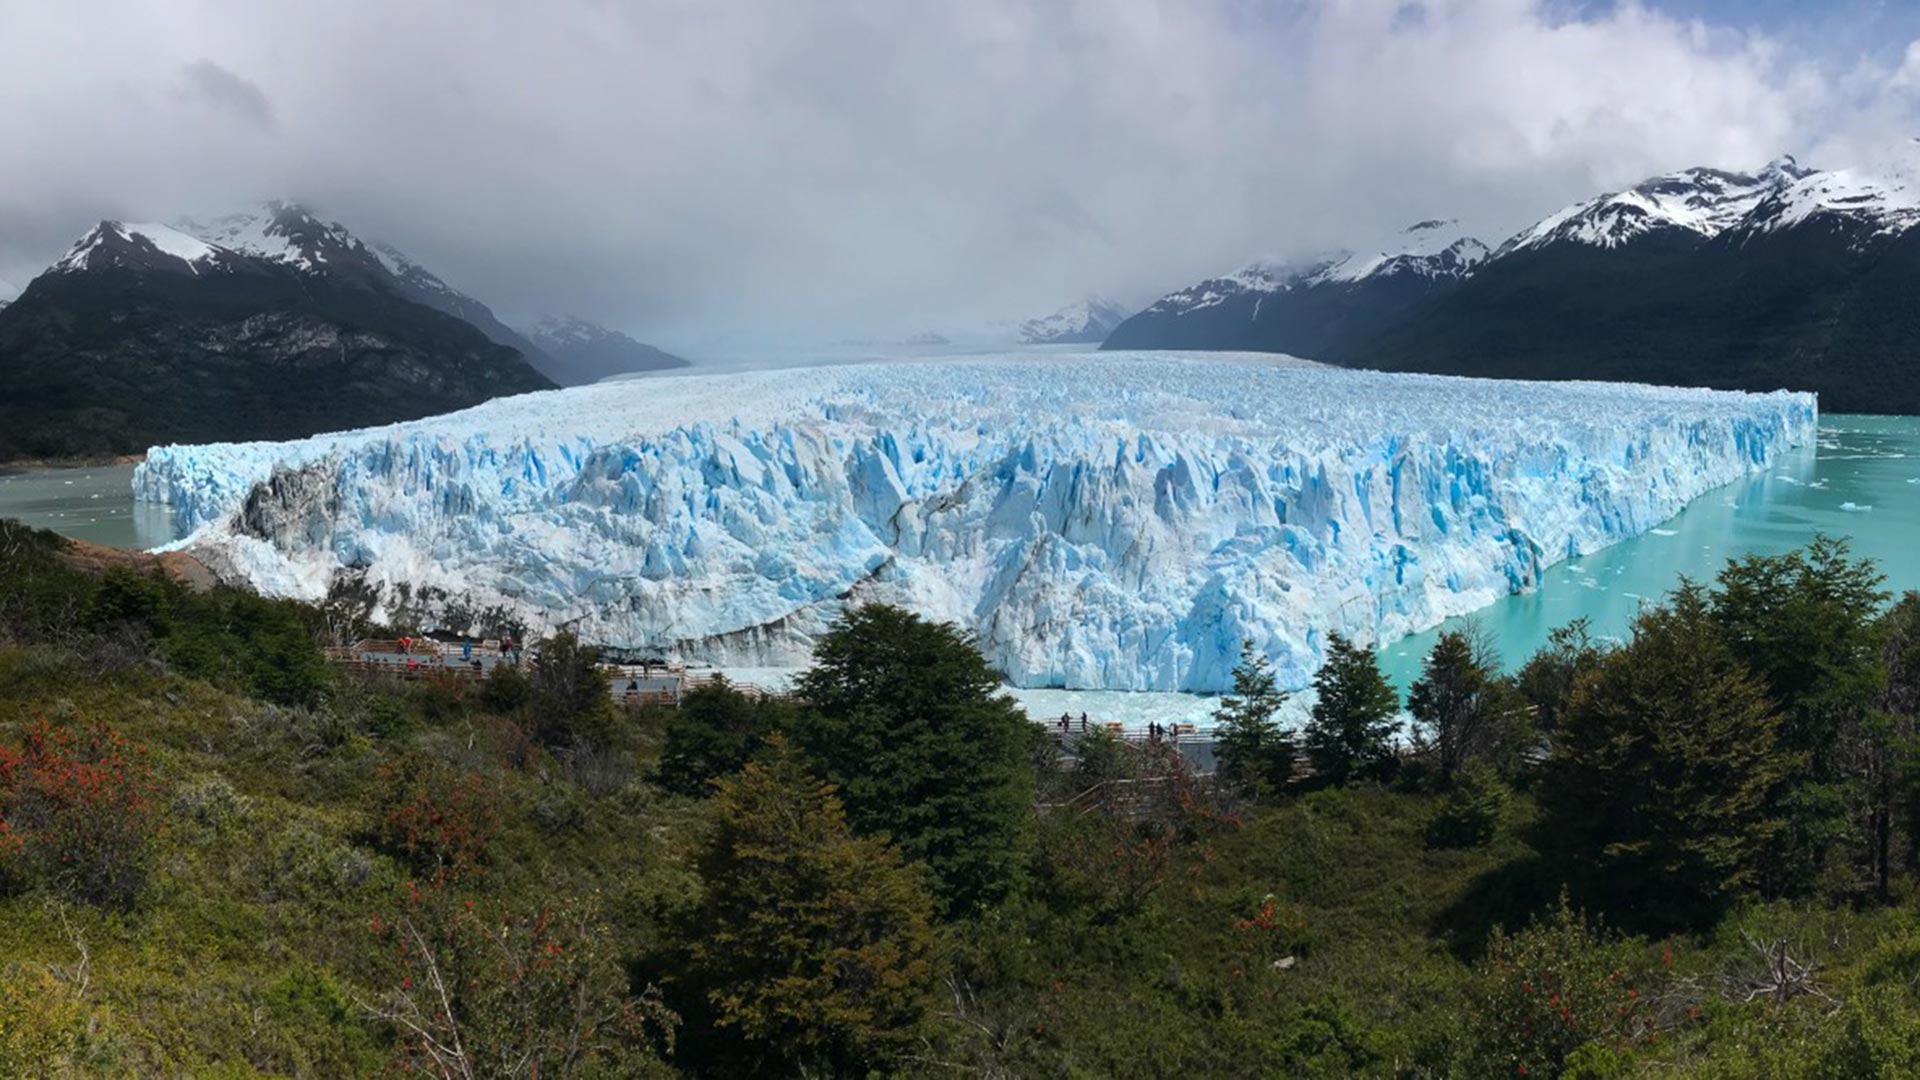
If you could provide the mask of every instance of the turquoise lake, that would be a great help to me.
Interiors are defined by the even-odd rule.
[[[1817,444],[1783,454],[1770,470],[1706,493],[1652,532],[1551,567],[1536,591],[1511,596],[1438,628],[1385,646],[1382,666],[1403,692],[1417,675],[1421,659],[1440,632],[1471,619],[1488,631],[1508,666],[1515,666],[1544,644],[1550,630],[1580,617],[1589,618],[1595,635],[1621,636],[1644,600],[1662,597],[1685,575],[1710,580],[1729,558],[1750,552],[1779,553],[1804,545],[1819,532],[1849,538],[1855,553],[1877,561],[1891,590],[1920,589],[1920,417],[1836,415],[1822,417]]]
[[[1668,592],[1682,574],[1709,580],[1730,557],[1749,552],[1778,553],[1803,545],[1819,531],[1849,538],[1856,553],[1877,560],[1892,590],[1920,589],[1920,417],[1823,416],[1817,443],[1785,454],[1769,470],[1707,493],[1653,532],[1549,568],[1539,589],[1500,600],[1468,617],[1489,631],[1505,662],[1514,666],[1544,643],[1550,629],[1585,616],[1597,635],[1622,635],[1642,602]],[[135,503],[131,496],[132,465],[0,475],[0,514],[86,540],[123,547],[152,547],[174,539],[165,509]],[[1034,691],[1036,713],[1063,709],[1184,715],[1210,711],[1210,701],[1182,695]],[[1403,691],[1416,675],[1421,658],[1439,632],[1465,620],[1454,620],[1442,627],[1389,644],[1383,650],[1383,667]]]

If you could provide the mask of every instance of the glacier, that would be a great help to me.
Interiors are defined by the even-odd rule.
[[[480,611],[508,612],[536,633],[566,626],[598,644],[732,666],[803,666],[815,638],[848,602],[887,601],[966,627],[1016,687],[1217,692],[1228,688],[1243,640],[1272,659],[1283,686],[1308,684],[1331,632],[1380,644],[1534,586],[1547,566],[1655,527],[1701,493],[1763,467],[1814,436],[1818,406],[1809,393],[1756,394],[1585,382],[1531,383],[1343,370],[1262,354],[1110,353],[984,356],[625,380],[507,398],[441,417],[290,442],[156,447],[135,473],[136,497],[165,504],[187,539],[175,545],[267,594],[319,600],[348,587],[375,609],[469,630]]]

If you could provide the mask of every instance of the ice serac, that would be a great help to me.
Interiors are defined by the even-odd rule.
[[[1535,584],[1546,566],[1650,529],[1704,491],[1761,467],[1814,434],[1814,398],[1608,384],[1490,381],[1329,369],[1267,356],[1108,352],[1034,362],[1029,355],[657,378],[512,397],[433,419],[294,442],[154,448],[135,476],[139,497],[170,503],[196,552],[270,593],[316,599],[348,580],[369,589],[389,611],[424,603],[452,623],[487,607],[515,611],[537,630],[565,625],[600,643],[748,665],[803,663],[813,639],[850,600],[887,600],[973,629],[992,660],[1019,686],[1223,690],[1243,639],[1273,657],[1285,684],[1305,684],[1334,629],[1365,641],[1390,640]]]

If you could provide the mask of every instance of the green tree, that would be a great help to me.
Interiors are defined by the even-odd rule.
[[[525,671],[517,665],[502,663],[495,665],[482,681],[479,696],[480,704],[491,712],[501,715],[513,715],[531,703],[533,692],[532,683]]]
[[[1883,656],[1888,680],[1858,744],[1853,766],[1860,773],[1867,798],[1866,832],[1870,840],[1869,863],[1877,888],[1883,898],[1890,892],[1895,829],[1903,831],[1907,839],[1906,864],[1909,872],[1920,872],[1920,593],[1909,591],[1882,617]]]
[[[1339,633],[1329,633],[1326,661],[1315,677],[1316,700],[1302,738],[1318,782],[1337,786],[1381,776],[1393,762],[1391,741],[1398,731],[1399,698],[1380,670],[1373,650],[1357,647]]]
[[[1771,810],[1771,795],[1799,758],[1778,744],[1780,720],[1762,684],[1731,651],[1710,615],[1702,588],[1686,581],[1664,605],[1645,609],[1634,621],[1630,643],[1609,653],[1576,687],[1550,760],[1545,801],[1553,843],[1582,858],[1615,912],[1633,912],[1654,926],[1700,925],[1717,916],[1727,901],[1756,887],[1763,859],[1782,826]]]
[[[1075,759],[1073,774],[1075,781],[1083,789],[1101,783],[1137,778],[1137,764],[1131,746],[1120,736],[1104,727],[1097,727],[1081,735],[1073,744]]]
[[[563,746],[582,739],[593,744],[605,743],[613,729],[613,709],[609,679],[600,667],[597,651],[581,642],[572,630],[564,630],[540,642],[531,665],[531,705],[534,712],[534,738],[548,746]]]
[[[685,694],[667,723],[658,779],[663,788],[699,798],[710,794],[714,780],[737,772],[756,753],[768,735],[782,727],[781,710],[771,702],[749,696],[720,677]]]
[[[1001,682],[965,632],[888,605],[867,605],[846,612],[815,647],[813,667],[798,680],[797,692],[807,706],[795,725],[799,742],[826,779],[838,788],[850,821],[862,835],[888,834],[908,859],[925,863],[931,871],[936,898],[949,916],[967,916],[1011,893],[1022,870],[1031,797],[1030,744],[1039,735],[1014,701],[1000,692]]]
[[[1534,711],[1536,728],[1540,734],[1550,740],[1558,729],[1575,686],[1580,677],[1596,667],[1605,651],[1592,640],[1589,619],[1582,617],[1550,631],[1547,645],[1535,653],[1520,669],[1515,680],[1520,695]]]
[[[1887,672],[1877,612],[1886,598],[1882,577],[1869,559],[1853,559],[1846,541],[1821,534],[1805,549],[1774,556],[1751,555],[1729,562],[1719,575],[1710,605],[1732,651],[1763,681],[1782,713],[1781,744],[1804,755],[1805,767],[1774,792],[1774,803],[1786,826],[1770,857],[1766,877],[1770,893],[1802,893],[1828,869],[1831,850],[1866,852],[1851,813],[1866,798],[1846,760],[1878,724],[1870,713],[1886,685]]]
[[[715,828],[697,859],[704,895],[682,919],[683,956],[675,986],[687,1024],[687,1059],[710,1062],[723,1075],[860,1074],[886,1070],[927,1033],[936,976],[936,943],[931,928],[932,901],[916,868],[904,866],[896,849],[881,839],[855,836],[832,787],[811,776],[782,737],[773,737],[760,757],[720,784],[711,806]]]
[[[1467,631],[1443,631],[1425,660],[1422,675],[1410,688],[1408,700],[1416,749],[1431,763],[1436,781],[1443,788],[1451,784],[1456,773],[1471,760],[1491,760],[1503,765],[1520,748],[1517,717],[1522,709],[1509,685],[1498,677],[1487,643]]]
[[[1243,642],[1241,658],[1233,673],[1234,690],[1216,706],[1215,753],[1220,778],[1260,796],[1279,793],[1291,782],[1296,762],[1296,747],[1278,723],[1278,714],[1289,695],[1278,689],[1270,662],[1248,642]]]
[[[166,581],[157,575],[137,573],[124,567],[110,567],[100,578],[87,602],[86,618],[90,625],[102,630],[118,624],[138,625],[159,637],[171,626],[171,599]]]

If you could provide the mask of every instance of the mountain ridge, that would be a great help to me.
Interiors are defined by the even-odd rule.
[[[1268,351],[1315,358],[1340,349],[1369,327],[1397,323],[1436,290],[1460,279],[1487,258],[1487,245],[1458,231],[1457,221],[1434,219],[1415,223],[1376,250],[1362,253],[1341,250],[1293,262],[1256,261],[1232,272],[1171,293],[1120,324],[1100,346],[1104,349],[1185,348]]]
[[[512,350],[461,319],[414,301],[390,285],[391,275],[349,232],[279,205],[271,222],[225,218],[208,240],[171,226],[106,219],[91,229],[0,313],[0,377],[10,389],[0,408],[0,458],[56,459],[142,452],[157,443],[282,438],[422,416],[555,385]]]
[[[623,332],[611,329],[577,316],[547,314],[523,334],[553,361],[554,370],[567,377],[559,380],[564,385],[577,385],[594,382],[617,375],[691,367],[688,360],[638,341]]]
[[[1785,156],[1752,173],[1700,167],[1657,175],[1630,187],[1573,203],[1523,229],[1481,258],[1457,260],[1448,277],[1431,276],[1424,290],[1385,288],[1395,275],[1359,274],[1345,292],[1328,288],[1362,264],[1350,255],[1324,257],[1281,269],[1259,264],[1170,293],[1110,335],[1104,348],[1257,349],[1388,370],[1535,379],[1611,379],[1746,390],[1811,389],[1833,410],[1920,413],[1920,372],[1905,360],[1920,351],[1920,320],[1902,299],[1920,288],[1920,146],[1909,145],[1880,167],[1816,170]],[[1382,257],[1364,265],[1373,270],[1393,262]]]

